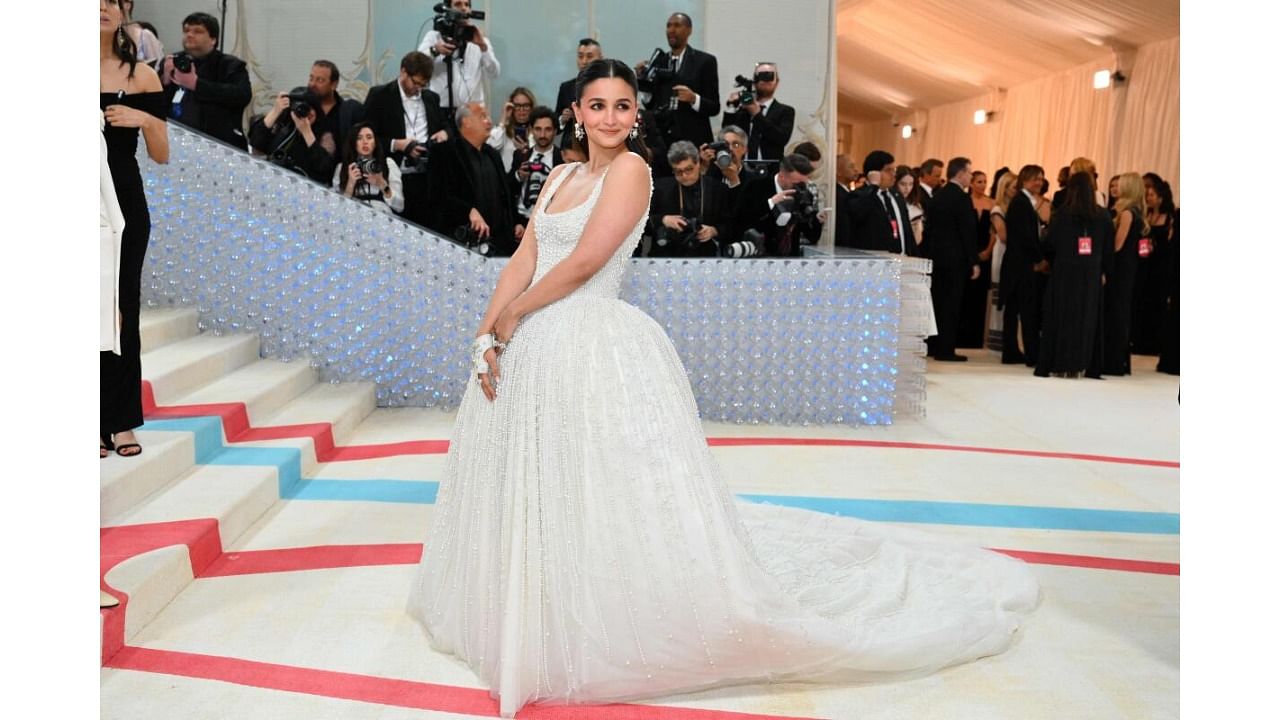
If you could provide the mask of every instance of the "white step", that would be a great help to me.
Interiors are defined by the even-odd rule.
[[[317,377],[315,371],[305,362],[286,363],[268,360],[257,360],[203,386],[192,392],[173,399],[170,404],[182,405],[244,402],[251,425],[263,425],[265,418],[277,412],[304,393],[316,383]]]
[[[156,617],[194,578],[188,549],[184,544],[161,548],[138,555],[122,562],[107,573],[105,580],[109,586],[128,594],[129,598],[125,613],[125,627],[124,638],[126,643]]]
[[[376,385],[372,383],[322,383],[316,385],[263,422],[264,425],[291,425],[327,422],[331,424],[335,444],[343,445],[362,421],[376,409]]]
[[[142,352],[146,353],[175,342],[193,337],[198,334],[198,313],[194,308],[178,307],[166,307],[162,308],[142,309],[139,326]]]
[[[223,376],[258,359],[259,353],[259,341],[257,335],[235,335],[221,336],[201,335],[167,345],[141,356],[143,378],[151,382],[158,404],[173,404],[173,399],[189,394]]]
[[[118,524],[113,521],[142,503],[146,498],[192,469],[195,461],[194,435],[186,432],[138,431],[137,436],[144,450],[140,455],[124,458],[112,454],[100,463],[100,520],[103,525]]]

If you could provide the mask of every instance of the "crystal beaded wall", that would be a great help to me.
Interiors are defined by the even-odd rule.
[[[171,161],[163,167],[141,158],[152,215],[152,236],[143,279],[143,299],[149,306],[178,305],[198,307],[201,329],[215,333],[258,333],[263,356],[286,361],[309,361],[327,381],[375,381],[379,406],[457,406],[468,375],[467,349],[504,261],[486,258],[340,196],[305,179],[170,124]],[[865,258],[782,260],[635,260],[622,295],[663,324],[685,362],[703,417],[737,422],[887,424],[897,415],[923,413],[924,371],[922,332],[927,313],[903,286],[927,284],[927,262],[869,255]]]

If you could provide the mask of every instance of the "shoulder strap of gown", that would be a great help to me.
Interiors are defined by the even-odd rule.
[[[553,182],[542,202],[541,209],[545,213],[559,188],[568,177],[574,173],[581,167],[582,163],[576,162],[572,167],[567,170],[560,173]]]

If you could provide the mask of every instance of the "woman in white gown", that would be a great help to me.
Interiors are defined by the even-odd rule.
[[[437,649],[460,657],[487,684],[506,718],[528,703],[597,703],[657,696],[721,685],[763,681],[871,681],[906,677],[1003,651],[1038,598],[1038,586],[1021,561],[904,530],[801,510],[739,502],[730,494],[706,443],[687,375],[670,341],[656,321],[618,298],[621,281],[646,219],[652,181],[634,130],[637,114],[635,75],[619,60],[598,60],[580,73],[574,110],[587,161],[557,167],[544,188],[521,246],[502,272],[476,341],[477,373],[464,393],[410,605]]]

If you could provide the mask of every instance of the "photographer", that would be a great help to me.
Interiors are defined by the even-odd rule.
[[[571,104],[575,98],[575,90],[576,76],[565,81],[559,86],[554,114],[559,130],[567,129],[573,119]],[[579,41],[576,58],[577,68],[579,73],[592,62],[604,57],[600,43],[593,38],[584,38]]]
[[[516,151],[508,181],[515,194],[516,222],[527,226],[531,212],[541,190],[553,167],[564,163],[563,154],[553,143],[556,130],[556,125],[552,111],[548,108],[540,106],[533,109],[530,118],[531,147]]]
[[[434,150],[429,165],[430,179],[434,190],[431,228],[488,256],[509,256],[514,252],[516,243],[523,236],[524,224],[515,224],[512,196],[498,152],[485,143],[493,126],[482,103],[468,103],[457,110],[456,117],[458,133],[445,144]]]
[[[803,237],[815,242],[820,236],[825,215],[817,206],[817,195],[810,186],[809,177],[813,169],[809,160],[802,155],[792,154],[782,157],[777,174],[754,180],[742,188],[738,211],[737,227],[743,232],[742,241],[726,247],[726,255],[734,257],[761,256],[786,257],[800,257]]]
[[[279,93],[271,109],[265,116],[255,119],[250,126],[249,140],[253,149],[266,155],[271,162],[327,184],[332,176],[337,151],[336,142],[330,133],[322,143],[314,128],[321,108],[319,98],[301,86],[287,93]]]
[[[654,112],[656,121],[669,147],[675,140],[687,140],[698,146],[713,141],[710,118],[720,113],[718,68],[716,56],[689,47],[688,40],[693,28],[691,18],[683,13],[673,13],[665,24],[670,53],[656,50],[651,59],[637,64],[636,68],[644,106]]]
[[[734,110],[725,112],[721,125],[735,125],[746,129],[748,137],[747,161],[780,161],[792,134],[795,122],[795,108],[773,99],[779,84],[778,68],[775,63],[758,63],[751,80],[737,75],[736,82],[741,89],[729,95],[726,106]]]
[[[739,127],[734,125],[726,125],[719,131],[717,142],[701,146],[700,152],[701,163],[708,177],[721,182],[731,190],[731,196],[736,195],[736,190],[744,184],[765,175],[746,166],[744,161],[747,149],[746,133]]]
[[[404,199],[399,168],[389,162],[372,129],[367,124],[361,123],[354,127],[343,146],[342,160],[334,172],[333,187],[339,190],[347,197],[355,199],[381,212],[388,214],[404,211]]]
[[[510,94],[508,100],[503,109],[503,117],[501,123],[493,128],[487,141],[490,146],[498,150],[502,158],[504,170],[511,170],[513,157],[516,153],[527,149],[529,145],[529,134],[532,112],[537,103],[532,91],[524,87],[517,87]]]
[[[367,95],[364,112],[365,121],[374,131],[379,146],[388,153],[390,162],[400,167],[403,184],[404,196],[403,217],[422,226],[430,225],[431,191],[427,169],[431,148],[447,140],[446,121],[440,107],[440,97],[425,88],[432,74],[433,62],[429,56],[417,51],[410,51],[401,60],[398,78],[390,83],[372,88]]]
[[[183,22],[183,52],[164,57],[160,75],[170,107],[169,115],[171,119],[243,150],[248,149],[242,123],[243,112],[251,101],[252,91],[246,65],[242,60],[215,49],[220,25],[215,17],[198,11],[186,17]]]
[[[484,13],[471,11],[471,0],[450,0],[447,7],[444,2],[435,6],[436,16],[433,29],[426,34],[418,50],[431,55],[434,60],[434,71],[429,84],[430,89],[444,100],[443,107],[449,116],[468,102],[485,103],[483,79],[494,80],[499,76],[500,66],[491,43],[477,26],[471,23],[471,19],[484,19]],[[452,94],[448,91],[452,84]]]
[[[318,116],[312,127],[316,135],[329,147],[326,135],[332,136],[332,150],[335,155],[339,154],[338,149],[344,147],[347,136],[355,123],[360,122],[363,112],[363,105],[358,100],[344,99],[337,93],[341,75],[335,63],[321,59],[313,63],[308,79],[307,90],[318,98],[319,102]]]
[[[687,141],[676,141],[666,153],[674,176],[655,179],[650,217],[654,239],[649,252],[649,257],[715,257],[718,253],[718,241],[730,239],[732,217],[730,213],[728,190],[723,183],[714,181],[703,174],[697,148]]]

